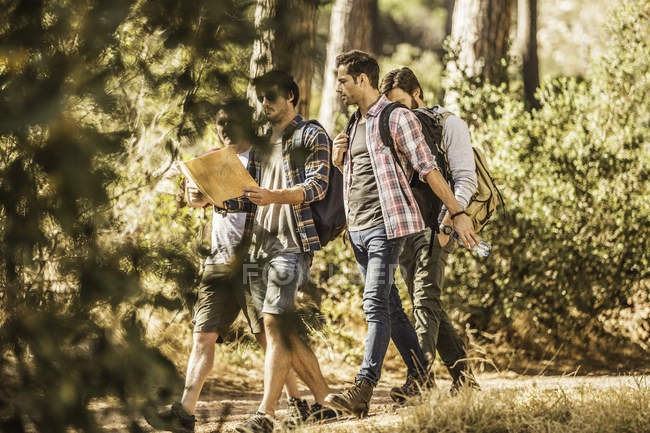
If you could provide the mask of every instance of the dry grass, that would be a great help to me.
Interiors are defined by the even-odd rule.
[[[325,426],[304,428],[304,432],[314,433],[359,432],[386,433],[390,432],[465,433],[600,433],[650,433],[650,389],[647,376],[619,378],[618,384],[611,381],[603,386],[594,383],[586,385],[577,378],[569,378],[560,386],[544,386],[522,383],[515,387],[494,387],[481,392],[467,392],[455,397],[449,397],[444,390],[438,390],[429,395],[421,404],[375,416],[365,420],[334,423]],[[508,381],[511,386],[519,382]]]

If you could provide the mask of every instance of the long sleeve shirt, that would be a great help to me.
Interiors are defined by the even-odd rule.
[[[447,114],[443,130],[442,143],[446,150],[449,167],[453,181],[453,188],[454,194],[461,207],[467,207],[478,186],[474,156],[471,144],[469,130],[466,123],[454,114]],[[435,106],[427,109],[443,114],[450,112],[446,108],[439,106]],[[444,205],[438,219],[441,222],[446,211]]]

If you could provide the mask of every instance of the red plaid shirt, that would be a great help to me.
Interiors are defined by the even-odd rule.
[[[389,125],[401,167],[394,160],[391,150],[382,143],[379,128],[379,114],[390,102],[384,95],[367,111],[366,142],[376,179],[382,213],[388,239],[398,238],[425,230],[425,225],[409,185],[414,172],[418,172],[421,179],[434,169],[438,169],[434,158],[424,138],[419,121],[409,109],[397,108],[390,114]],[[352,178],[353,169],[349,150],[344,157],[344,201],[347,214],[348,211],[348,196]],[[353,138],[360,115],[358,110],[354,113],[350,137]]]

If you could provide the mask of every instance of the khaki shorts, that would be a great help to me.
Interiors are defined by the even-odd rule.
[[[206,264],[203,271],[198,289],[198,298],[194,308],[193,322],[194,326],[194,332],[217,332],[220,337],[226,334],[237,317],[239,311],[243,311],[252,333],[259,333],[263,331],[262,321],[257,318],[262,315],[254,310],[254,306],[244,288],[246,282],[243,278],[240,270],[233,271],[230,266],[218,264]]]

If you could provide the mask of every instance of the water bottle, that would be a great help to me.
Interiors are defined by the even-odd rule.
[[[481,241],[471,250],[476,254],[483,257],[489,257],[492,248],[490,244],[485,241]],[[456,239],[458,243],[461,247],[465,247],[463,243],[460,239],[457,233],[454,230],[453,235]]]

